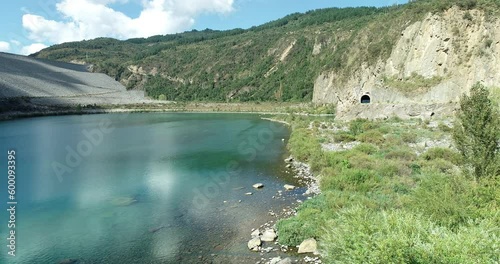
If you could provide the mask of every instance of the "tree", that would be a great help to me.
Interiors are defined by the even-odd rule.
[[[463,167],[465,172],[473,176],[477,180],[483,177],[497,176],[499,172],[500,132],[500,116],[498,108],[489,98],[489,92],[482,84],[478,83],[471,88],[470,95],[462,95],[460,102],[460,108],[456,115],[456,121],[453,136],[456,146],[463,158]]]

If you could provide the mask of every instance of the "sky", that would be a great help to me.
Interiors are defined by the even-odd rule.
[[[0,11],[0,51],[25,55],[31,54],[49,46],[66,42],[93,39],[99,37],[110,37],[118,39],[124,39],[176,33],[194,29],[202,30],[207,28],[221,30],[236,28],[247,28],[275,20],[295,12],[305,12],[314,9],[332,7],[376,6],[378,7],[406,3],[408,0],[252,0],[17,0],[13,1],[2,1]]]

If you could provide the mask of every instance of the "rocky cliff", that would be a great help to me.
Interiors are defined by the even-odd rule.
[[[313,99],[314,103],[337,103],[338,117],[348,119],[357,117],[382,118],[395,114],[402,117],[415,116],[429,117],[433,115],[450,114],[461,94],[466,93],[474,83],[479,82],[491,87],[500,86],[500,20],[488,16],[481,10],[464,10],[454,7],[438,14],[429,13],[423,20],[412,23],[405,27],[387,59],[380,59],[373,65],[362,64],[347,78],[342,78],[334,71],[323,71],[315,81]],[[370,104],[360,104],[363,96],[370,99]]]

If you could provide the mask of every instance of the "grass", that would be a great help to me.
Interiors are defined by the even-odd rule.
[[[441,139],[449,137],[450,131],[442,128],[428,128],[426,122],[405,121],[394,119],[376,122],[358,119],[348,123],[332,122],[307,128],[313,120],[301,117],[289,121],[294,126],[289,144],[290,150],[295,157],[310,164],[315,174],[319,175],[322,194],[304,202],[299,208],[296,217],[280,220],[277,224],[280,243],[294,246],[311,237],[318,239],[325,263],[495,263],[499,262],[500,212],[499,208],[500,194],[498,178],[477,182],[462,175],[458,167],[461,157],[455,150],[446,148],[426,148],[420,155],[411,147],[421,139]],[[363,142],[350,150],[339,152],[325,152],[319,143],[358,141]],[[332,127],[345,128],[336,130],[326,129]]]
[[[411,76],[400,79],[393,77],[387,77],[387,76],[383,78],[385,84],[390,87],[407,94],[424,93],[429,91],[429,89],[437,85],[442,82],[444,78],[439,76],[435,76],[431,78],[425,78],[424,76],[413,73]]]

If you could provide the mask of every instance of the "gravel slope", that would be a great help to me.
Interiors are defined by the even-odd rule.
[[[152,101],[145,99],[142,91],[126,91],[125,87],[110,77],[104,74],[94,73],[87,72],[87,66],[68,63],[45,60],[0,52],[0,99],[4,99],[20,97],[30,97],[32,103],[52,105],[95,104],[123,104],[147,102]]]

